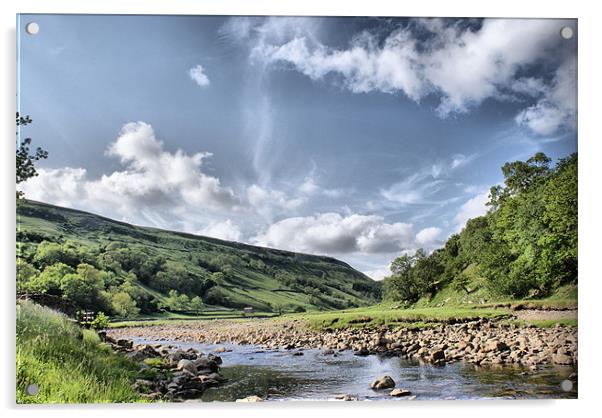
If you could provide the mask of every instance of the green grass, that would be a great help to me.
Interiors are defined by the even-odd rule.
[[[195,315],[176,314],[170,313],[145,316],[132,320],[119,320],[113,321],[109,324],[109,328],[118,328],[138,326],[171,325],[177,325],[199,321],[205,321],[218,319],[225,320],[243,320],[249,318],[274,318],[277,314],[270,312],[256,312],[249,316],[244,316],[242,311],[215,311],[211,312],[206,312]]]
[[[17,307],[16,363],[17,373],[16,403],[87,403],[130,402],[141,401],[140,397],[130,386],[138,371],[138,366],[124,357],[112,351],[110,347],[101,343],[95,332],[88,330],[83,331],[64,315],[45,307],[29,302],[22,302]],[[36,396],[27,395],[26,389],[29,384],[38,384],[40,391]]]
[[[358,286],[379,287],[371,279],[343,262],[333,258],[289,252],[171,231],[135,226],[105,218],[94,214],[21,199],[17,207],[17,236],[18,254],[27,259],[33,255],[40,241],[71,242],[82,248],[96,249],[109,244],[120,244],[134,251],[142,252],[151,257],[162,257],[169,263],[184,267],[187,271],[204,280],[211,278],[212,272],[199,264],[199,260],[205,260],[217,257],[228,257],[232,272],[227,275],[219,288],[228,300],[224,306],[237,309],[247,306],[253,307],[258,311],[269,311],[279,306],[290,312],[300,309],[334,309],[344,307],[366,306],[377,302],[373,293],[357,290]],[[294,288],[283,279],[283,275],[294,280],[309,280],[320,283],[322,288]],[[138,282],[137,285],[161,301],[165,302],[165,295]],[[262,262],[264,267],[258,267],[251,262]]]
[[[288,315],[282,317],[287,319],[300,318],[306,320],[309,327],[316,330],[329,329],[339,329],[351,327],[368,328],[383,326],[406,326],[413,323],[412,328],[418,328],[446,322],[485,318],[505,318],[511,313],[505,309],[473,309],[466,307],[425,308],[405,309],[393,309],[384,305],[377,305],[372,307],[346,310],[324,313],[312,313]]]

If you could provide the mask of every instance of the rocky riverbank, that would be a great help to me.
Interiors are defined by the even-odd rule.
[[[413,359],[442,365],[449,362],[464,361],[479,365],[524,365],[534,368],[542,364],[577,365],[577,328],[558,325],[552,328],[538,328],[527,326],[519,326],[498,321],[485,319],[456,324],[447,324],[421,329],[396,328],[392,330],[386,328],[378,329],[351,329],[320,331],[309,330],[303,320],[281,321],[255,319],[244,321],[209,321],[186,324],[131,327],[108,330],[109,337],[116,339],[137,337],[154,341],[174,341],[218,344],[228,342],[236,344],[251,344],[273,349],[296,350],[301,356],[305,348],[321,348],[325,354],[336,356],[338,351],[353,350],[356,355],[378,354]]]
[[[105,332],[100,332],[99,335],[103,341],[111,345],[114,350],[122,353],[130,359],[140,364],[140,378],[134,382],[133,388],[147,399],[152,400],[180,401],[192,399],[198,399],[207,388],[217,386],[227,380],[218,372],[223,360],[218,356],[211,353],[207,355],[194,349],[183,350],[170,345],[155,344],[151,345],[146,344],[136,345],[128,338],[115,338]]]

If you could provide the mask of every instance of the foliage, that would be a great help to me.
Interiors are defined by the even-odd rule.
[[[460,234],[452,235],[443,248],[435,251],[428,256],[420,250],[413,255],[403,254],[391,264],[391,276],[385,279],[384,290],[386,299],[414,302],[419,298],[436,294],[443,286],[450,284],[458,291],[468,292],[468,278],[463,276],[465,269],[471,265],[476,265],[491,294],[516,298],[548,296],[562,285],[577,284],[577,153],[560,160],[552,169],[550,160],[544,153],[537,153],[525,162],[519,161],[505,164],[502,168],[504,185],[492,187],[488,204],[490,209],[486,215],[469,220]]]
[[[98,312],[95,317],[91,324],[90,324],[93,329],[99,330],[108,328],[109,326],[110,320],[109,322],[109,317],[102,312]]]
[[[62,314],[27,301],[17,305],[16,338],[16,355],[17,403],[78,403],[129,402],[140,401],[140,396],[132,389],[131,384],[137,376],[139,366],[101,343],[96,333],[90,330],[83,331]],[[34,396],[28,395],[25,390],[30,383],[39,384],[40,392]]]
[[[30,150],[31,138],[26,138],[21,141],[16,151],[16,183],[17,185],[25,181],[30,178],[38,175],[37,171],[35,167],[35,162],[48,157],[48,152],[39,147],[36,149],[34,153],[30,155]],[[21,116],[17,111],[16,116],[16,126],[25,126],[33,122],[30,116]],[[17,190],[16,197],[18,199],[23,197],[23,192]]]
[[[258,312],[270,311],[273,304],[281,305],[284,311],[346,308],[371,304],[379,300],[381,285],[343,263],[333,258],[299,254],[173,232],[134,226],[86,213],[22,199],[17,207],[19,281],[17,290],[35,293],[48,293],[67,298],[75,297],[74,302],[82,309],[105,312],[110,315],[123,316],[166,314],[168,310],[201,311],[252,306]],[[102,283],[92,284],[76,279],[78,266],[84,264],[97,270]],[[188,298],[186,304],[179,303],[169,296],[171,290],[177,291],[179,299]],[[85,296],[84,285],[91,285],[91,297]]]

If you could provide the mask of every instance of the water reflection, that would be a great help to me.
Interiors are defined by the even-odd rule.
[[[375,378],[387,374],[395,380],[398,388],[408,389],[419,399],[473,399],[502,398],[510,399],[531,398],[577,398],[576,383],[570,392],[563,391],[559,385],[576,369],[571,367],[545,366],[536,371],[512,366],[480,367],[462,362],[438,366],[392,357],[375,356],[357,357],[349,351],[325,356],[319,349],[304,350],[300,356],[298,350],[264,350],[259,347],[221,344],[232,351],[219,354],[223,359],[222,374],[230,380],[221,387],[208,389],[203,396],[203,401],[230,401],[254,395],[271,400],[333,400],[337,395],[348,394],[356,396],[361,400],[407,400],[407,398],[392,398],[386,391],[373,391],[369,385]],[[217,345],[169,342],[184,348],[193,347],[205,353],[215,350]]]

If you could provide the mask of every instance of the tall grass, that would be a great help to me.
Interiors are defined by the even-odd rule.
[[[17,403],[85,403],[130,402],[138,401],[140,397],[130,386],[137,373],[138,366],[100,342],[97,335],[92,331],[81,329],[64,315],[45,307],[26,301],[17,305],[17,345],[16,349],[17,375]],[[40,387],[37,395],[28,395],[26,389],[29,384],[36,384]]]

